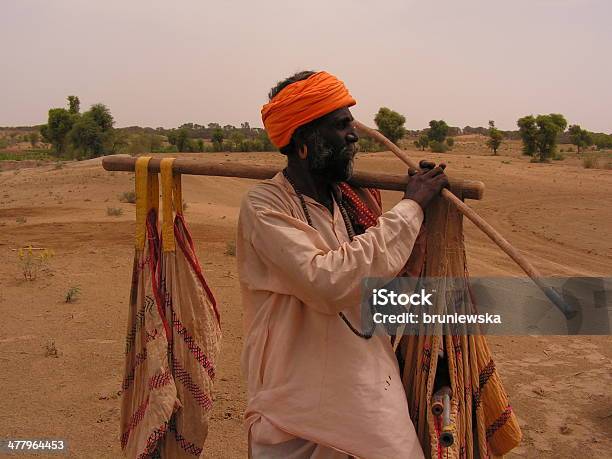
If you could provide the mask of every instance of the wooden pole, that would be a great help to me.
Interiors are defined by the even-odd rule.
[[[472,222],[481,230],[513,260],[519,265],[523,270],[555,305],[561,310],[567,319],[572,318],[578,313],[566,303],[554,288],[545,284],[539,271],[495,229],[473,210],[448,190],[444,189],[441,194],[446,199],[456,206],[461,213]],[[383,145],[390,150],[408,166],[419,170],[419,166],[403,151],[396,145],[379,132],[355,120],[354,123],[358,131],[372,138]]]
[[[280,171],[279,167],[246,164],[235,162],[227,162],[221,163],[208,160],[177,158],[173,164],[173,170],[182,174],[216,176],[234,177],[263,180],[271,178]],[[406,174],[400,175],[361,171],[355,171],[349,182],[352,186],[374,188],[397,191],[404,191],[409,178]],[[464,199],[482,199],[484,192],[484,186],[482,182],[467,180],[451,181],[451,186],[454,192]],[[134,171],[136,159],[131,157],[117,156],[108,156],[103,159],[102,166],[109,171]],[[157,158],[152,158],[149,163],[149,171],[158,172],[161,159]]]

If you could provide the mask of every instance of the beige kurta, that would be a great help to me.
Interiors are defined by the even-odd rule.
[[[242,366],[248,385],[248,398],[245,419],[253,441],[260,444],[275,444],[298,437],[365,459],[422,458],[422,452],[410,419],[396,359],[387,336],[377,333],[369,340],[357,337],[337,314],[341,311],[360,329],[361,280],[365,277],[393,277],[401,270],[409,257],[423,219],[423,212],[416,202],[404,199],[378,219],[378,224],[350,241],[340,211],[335,203],[333,217],[327,208],[308,197],[304,197],[314,228],[309,227],[297,195],[281,173],[255,186],[243,200],[238,224],[237,257],[244,311],[245,331]]]

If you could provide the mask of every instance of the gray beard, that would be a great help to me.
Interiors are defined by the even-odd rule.
[[[353,167],[353,162],[350,147],[345,147],[337,151],[322,138],[319,133],[315,131],[310,138],[311,147],[313,151],[309,151],[308,157],[309,169],[312,174],[328,178],[331,182],[338,182],[347,180],[352,175]]]

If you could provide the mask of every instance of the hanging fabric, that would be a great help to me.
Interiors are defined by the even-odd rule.
[[[394,342],[409,406],[410,414],[426,457],[437,458],[491,458],[501,456],[520,444],[521,431],[498,374],[484,335],[453,334],[439,324],[431,326],[422,325],[417,336],[397,336]],[[409,260],[399,275],[437,280],[436,291],[436,302],[431,313],[438,314],[475,312],[469,289],[469,280],[463,236],[463,219],[457,208],[444,199],[437,198],[427,208],[424,223]],[[354,188],[344,183],[340,185],[345,206],[354,226],[362,232],[373,225],[382,211],[380,197],[376,190]],[[436,393],[449,393],[449,422],[444,425],[442,416],[433,415],[432,408]]]
[[[157,229],[159,192],[157,174],[147,173],[149,158],[138,158],[136,170],[137,207],[137,224],[136,249],[126,347],[126,368],[123,386],[121,420],[121,446],[127,458],[191,458],[203,455],[203,448],[208,432],[208,421],[212,403],[212,390],[221,337],[220,320],[214,297],[205,280],[182,211],[181,177],[172,171],[172,158],[161,160],[162,189],[162,215],[161,236]]]
[[[398,350],[398,358],[403,367],[402,378],[409,404],[409,410],[426,457],[463,458],[490,458],[502,456],[517,446],[521,440],[521,431],[496,368],[485,336],[478,334],[451,334],[446,325],[422,325],[418,336],[404,336]],[[421,278],[436,279],[437,300],[434,304],[433,314],[472,313],[476,312],[469,289],[469,279],[466,264],[462,216],[448,201],[438,198],[427,209],[424,223],[426,238],[425,258],[421,270]],[[450,388],[450,422],[444,426],[442,417],[432,414],[433,395]],[[444,435],[450,435],[451,445],[444,441]]]

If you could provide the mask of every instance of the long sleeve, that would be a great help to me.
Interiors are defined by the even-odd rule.
[[[378,219],[378,224],[349,242],[342,243],[337,249],[330,250],[319,235],[318,231],[299,219],[289,215],[281,208],[275,208],[268,202],[259,202],[256,196],[246,196],[241,213],[250,223],[243,233],[269,273],[270,283],[264,287],[277,293],[294,295],[307,305],[323,313],[334,314],[360,302],[362,291],[362,279],[368,277],[393,277],[402,269],[410,255],[423,219],[423,211],[416,202],[404,199]]]

